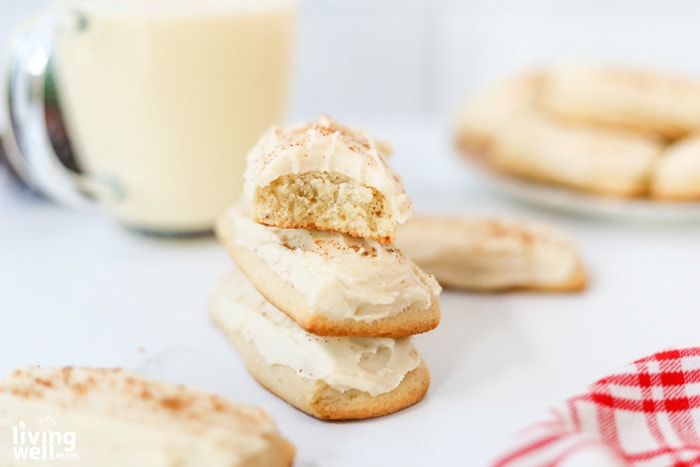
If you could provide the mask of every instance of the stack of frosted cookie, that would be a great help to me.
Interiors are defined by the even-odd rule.
[[[494,170],[517,177],[600,195],[619,197],[647,197],[660,200],[700,200],[700,81],[665,73],[594,65],[564,64],[543,71],[507,79],[477,94],[464,109],[458,123],[458,144],[465,154]]]
[[[340,125],[326,116],[312,123],[268,130],[248,155],[244,201],[224,214],[217,224],[217,234],[237,265],[219,284],[211,300],[210,315],[238,349],[248,370],[261,385],[302,411],[322,419],[355,419],[386,415],[421,401],[429,386],[429,373],[409,336],[436,328],[440,320],[439,284],[393,246],[398,225],[411,217],[412,208],[399,177],[388,167],[387,150],[362,131]]]

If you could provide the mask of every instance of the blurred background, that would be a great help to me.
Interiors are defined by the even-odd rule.
[[[379,114],[409,116],[449,116],[468,93],[509,72],[548,63],[558,59],[593,58],[700,74],[700,65],[695,52],[700,39],[700,3],[693,0],[354,0],[301,0],[295,73],[288,115],[293,120],[311,118],[322,112],[342,118]],[[4,43],[10,31],[18,21],[47,4],[48,0],[0,0],[0,42]],[[6,122],[1,116],[0,127]]]

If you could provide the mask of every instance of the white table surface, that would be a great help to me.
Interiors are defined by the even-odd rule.
[[[442,293],[442,322],[435,331],[414,338],[432,373],[432,387],[423,402],[398,414],[368,421],[344,423],[321,422],[295,410],[258,386],[245,370],[235,350],[207,319],[205,308],[214,283],[230,266],[226,252],[211,238],[182,241],[148,239],[123,229],[97,211],[73,210],[37,200],[12,188],[6,177],[0,177],[0,369],[2,375],[23,364],[122,366],[155,378],[180,382],[270,409],[281,429],[298,446],[297,466],[486,465],[513,432],[545,415],[547,407],[582,390],[587,384],[634,359],[666,347],[700,345],[700,225],[624,224],[541,211],[505,200],[488,191],[449,150],[449,134],[441,122],[398,119],[379,120],[368,128],[394,142],[394,166],[404,177],[408,191],[420,211],[452,212],[467,215],[503,215],[554,223],[577,238],[591,279],[586,293],[570,295],[524,294],[489,295],[449,292]]]

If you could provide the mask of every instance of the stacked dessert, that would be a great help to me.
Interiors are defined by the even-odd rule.
[[[218,235],[239,267],[222,280],[211,300],[210,314],[239,350],[249,371],[263,386],[297,408],[321,419],[359,419],[389,414],[421,401],[429,386],[429,373],[409,336],[436,328],[440,317],[438,283],[392,246],[398,225],[408,219],[413,211],[400,179],[387,164],[388,150],[361,131],[342,126],[325,116],[313,123],[269,130],[248,155],[244,202],[223,215],[217,226]]]
[[[511,77],[480,92],[465,106],[457,125],[457,144],[469,160],[496,173],[595,195],[623,198],[645,198],[668,201],[700,201],[700,80],[657,71],[596,64],[562,63],[540,71]]]

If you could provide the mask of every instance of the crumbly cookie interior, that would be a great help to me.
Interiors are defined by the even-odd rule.
[[[254,194],[252,215],[255,220],[267,225],[273,225],[285,228],[300,228],[338,231],[357,237],[372,238],[386,243],[395,235],[395,223],[392,221],[385,196],[372,187],[360,184],[349,177],[339,173],[315,171],[281,176],[265,187],[258,187]]]

